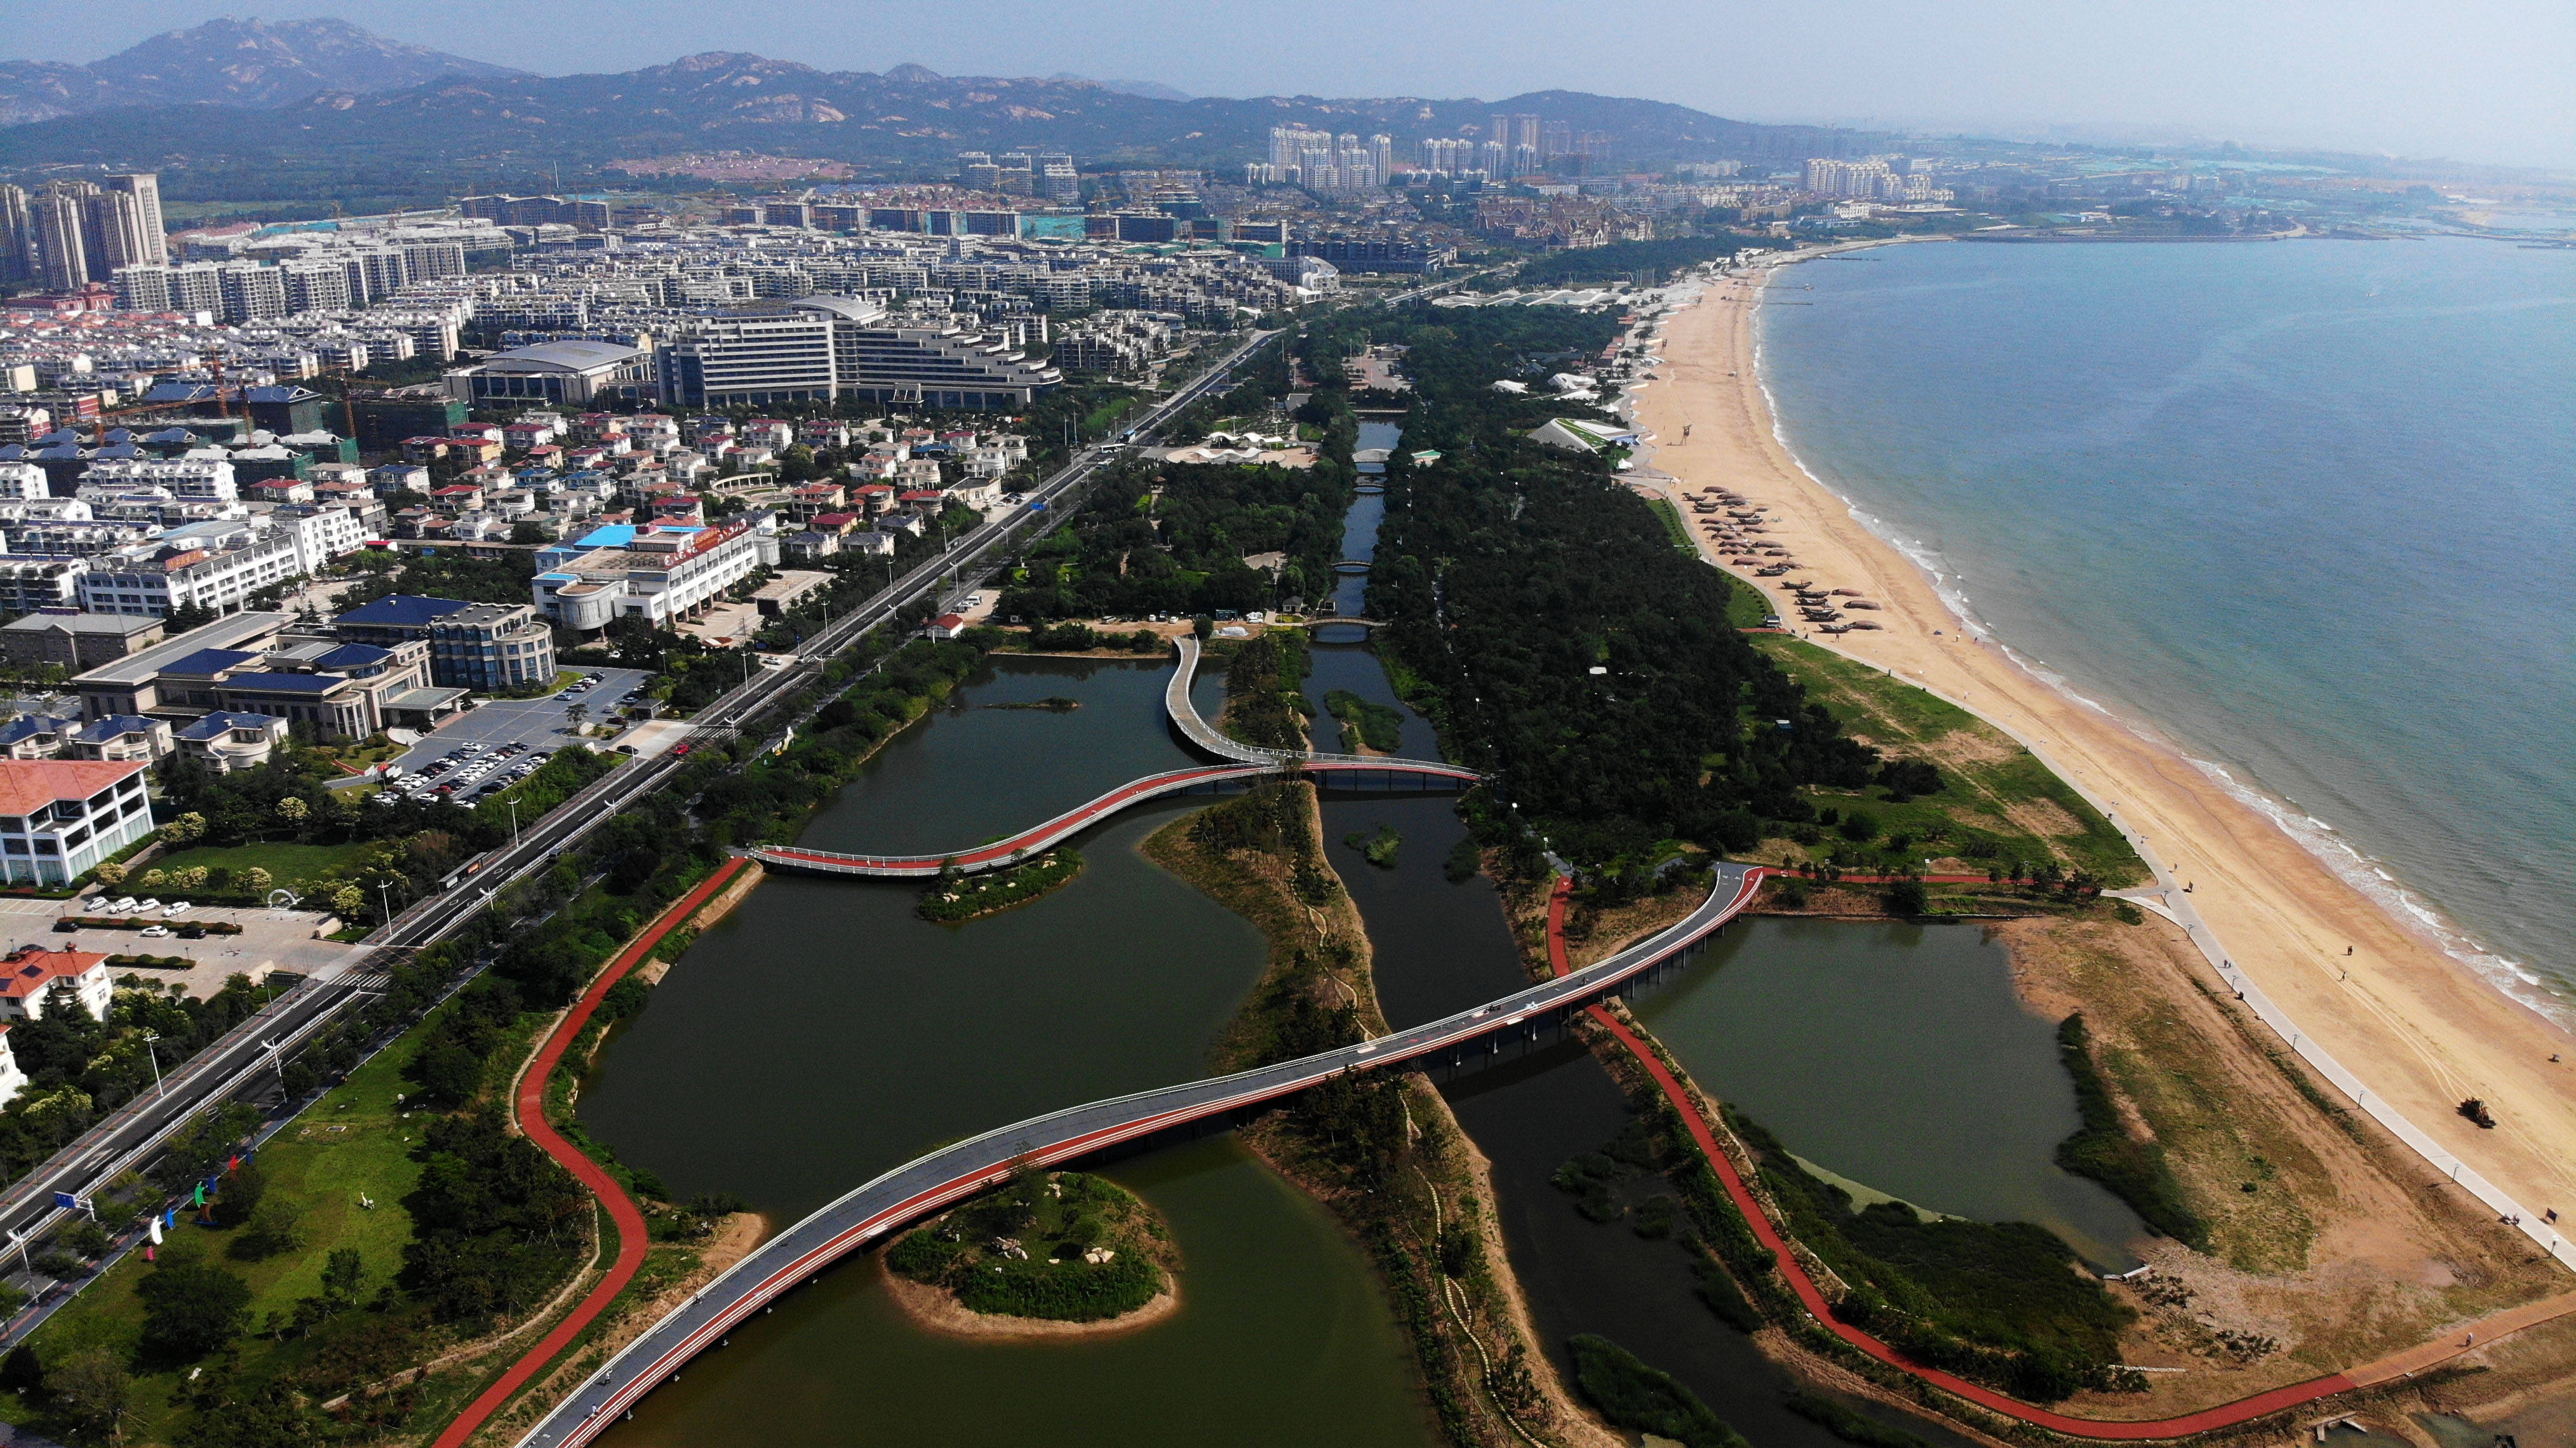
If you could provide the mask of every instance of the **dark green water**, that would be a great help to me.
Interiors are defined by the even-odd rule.
[[[783,1224],[941,1142],[1063,1106],[1205,1075],[1209,1046],[1259,974],[1264,946],[1252,927],[1136,854],[1141,839],[1200,798],[1133,810],[1078,840],[1089,867],[1076,883],[1023,909],[959,926],[930,926],[910,914],[918,886],[776,876],[683,956],[643,1014],[614,1038],[580,1103],[584,1125],[681,1195],[733,1190]],[[658,1391],[608,1441],[708,1445],[1303,1443],[1423,1446],[1435,1438],[1393,1317],[1359,1251],[1324,1214],[1225,1140],[1140,1157],[1111,1168],[1173,1222],[1185,1258],[1182,1312],[1134,1335],[1029,1344],[964,1343],[915,1331],[883,1295],[872,1259],[848,1263]],[[806,841],[840,849],[942,849],[1018,828],[1140,774],[1191,762],[1171,740],[1159,708],[1168,665],[1010,660],[977,675],[947,707],[906,731],[805,833]],[[1084,701],[1070,714],[975,707],[1053,694]]]
[[[1370,1448],[1416,1448],[1438,1441],[1411,1386],[1409,1351],[1357,1249],[1319,1207],[1224,1137],[1121,1164],[1105,1173],[1144,1196],[1166,1216],[1187,1259],[1179,1313],[1131,1334],[1028,1345],[965,1341],[916,1330],[884,1291],[874,1258],[853,1263],[689,1369],[608,1441],[689,1448],[712,1444],[953,1445],[1117,1444],[1127,1448],[1300,1448],[1328,1444]]]
[[[2055,1054],[2054,1023],[2028,1011],[2013,992],[2006,953],[1974,927],[1761,918],[1732,928],[1695,970],[1641,999],[1637,1013],[1709,1091],[1747,1112],[1807,1161],[1923,1208],[1986,1220],[2027,1220],[2049,1227],[2096,1265],[2119,1271],[2137,1264],[2127,1246],[2144,1235],[2138,1219],[2108,1191],[2054,1166],[2054,1146],[2079,1125],[2071,1086]]]

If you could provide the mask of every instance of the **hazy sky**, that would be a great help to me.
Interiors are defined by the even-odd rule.
[[[1802,3],[1524,0],[1316,5],[1180,3],[1176,0],[911,0],[773,0],[760,4],[667,0],[452,0],[433,6],[352,0],[165,0],[147,7],[98,5],[88,0],[6,0],[0,56],[88,61],[155,31],[229,13],[281,18],[332,13],[401,39],[546,73],[632,69],[703,49],[748,50],[831,69],[881,70],[909,60],[948,74],[1080,74],[1159,81],[1196,94],[1500,96],[1550,87],[1659,98],[1742,119],[1864,122],[1923,128],[2033,131],[2053,124],[2174,130],[2259,145],[2317,145],[2505,163],[2576,166],[2576,4],[2566,0],[2161,0],[1806,0]]]

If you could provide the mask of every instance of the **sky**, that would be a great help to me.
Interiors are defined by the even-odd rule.
[[[2310,146],[2499,164],[2576,167],[2576,3],[2560,0],[2182,0],[1808,0],[1792,5],[1731,0],[1431,0],[1255,6],[1192,0],[911,0],[771,0],[759,5],[709,5],[700,0],[451,0],[432,6],[376,0],[162,0],[148,7],[100,6],[85,0],[6,0],[0,58],[94,61],[159,30],[224,15],[339,16],[392,37],[548,74],[634,69],[702,50],[745,50],[834,70],[882,70],[910,61],[947,74],[1086,76],[1156,81],[1198,95],[1410,95],[1491,99],[1550,87],[1667,100],[1733,118],[2037,136],[2052,127],[2282,147]]]

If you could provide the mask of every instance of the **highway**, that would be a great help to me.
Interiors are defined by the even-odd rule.
[[[1740,912],[1759,890],[1760,867],[1730,864],[1714,867],[1711,894],[1689,917],[1646,941],[1591,966],[1461,1013],[1388,1036],[1264,1068],[1097,1102],[1016,1123],[926,1155],[862,1185],[764,1244],[610,1359],[520,1440],[520,1448],[558,1448],[590,1442],[650,1391],[739,1324],[848,1253],[1005,1179],[1019,1164],[1049,1165],[1289,1096],[1343,1073],[1391,1067],[1467,1067],[1498,1055],[1512,1042],[1528,1045],[1632,978],[1676,961]]]
[[[668,781],[686,762],[672,753],[624,763],[526,829],[512,844],[477,857],[446,878],[445,888],[402,912],[364,941],[372,950],[335,973],[321,974],[290,989],[218,1042],[168,1070],[159,1088],[124,1105],[0,1194],[0,1226],[9,1244],[32,1242],[74,1213],[56,1203],[57,1192],[83,1200],[122,1172],[148,1164],[170,1136],[208,1106],[250,1095],[264,1084],[275,1062],[293,1053],[340,1012],[380,991],[390,966],[449,935],[503,887],[549,863],[619,811]],[[694,737],[730,735],[764,707],[810,681],[828,659],[920,597],[933,596],[944,576],[976,567],[1038,514],[1044,528],[1063,516],[1031,508],[996,517],[965,534],[939,556],[920,564],[867,604],[800,646],[796,665],[759,671],[699,712]],[[1230,384],[1235,367],[1279,333],[1252,332],[1208,369],[1128,425],[1125,436],[1140,440],[1210,391]],[[1032,504],[1055,505],[1124,451],[1118,443],[1089,447],[1025,494]],[[57,1291],[9,1325],[0,1342],[13,1341],[65,1297]]]

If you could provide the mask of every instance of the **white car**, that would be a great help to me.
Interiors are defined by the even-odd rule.
[[[148,938],[158,938],[171,936],[172,932],[165,926],[155,924],[147,927],[138,933],[142,936]]]
[[[161,909],[161,903],[156,898],[146,897],[133,907],[133,913],[140,914],[154,913]]]
[[[102,907],[102,913],[111,915],[128,913],[137,909],[138,903],[135,897],[120,897]]]
[[[191,902],[183,901],[175,901],[162,912],[164,919],[178,918],[192,908]]]

